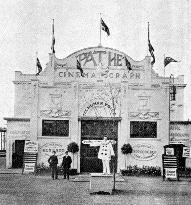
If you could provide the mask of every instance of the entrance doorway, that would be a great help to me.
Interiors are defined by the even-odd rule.
[[[25,140],[15,140],[15,143],[13,145],[12,163],[12,168],[22,168],[23,164],[23,163],[24,150]]]
[[[113,170],[113,161],[115,164],[115,172],[117,169],[117,153],[118,125],[118,121],[110,120],[82,120],[81,123],[81,148],[80,167],[80,171],[83,172],[101,172],[103,171],[102,160],[98,159],[98,156],[99,146],[95,147],[91,147],[91,146],[86,144],[82,144],[83,139],[84,140],[103,140],[103,137],[107,136],[106,137],[111,140],[115,140],[117,142],[116,143],[113,147],[115,155],[115,156],[110,162],[110,167],[112,172]]]

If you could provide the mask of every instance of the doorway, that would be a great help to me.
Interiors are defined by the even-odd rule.
[[[12,163],[12,168],[22,168],[23,164],[24,150],[25,140],[15,140],[15,143],[13,145]]]
[[[112,172],[113,170],[113,161],[115,164],[115,172],[117,169],[117,155],[118,127],[118,121],[112,120],[82,120],[81,123],[81,148],[80,167],[80,171],[83,172],[92,172],[90,173],[97,172],[101,172],[103,171],[102,160],[98,159],[99,146],[96,147],[92,147],[87,144],[82,144],[83,139],[84,140],[102,140],[105,135],[108,139],[117,141],[116,142],[116,143],[113,147],[115,155],[115,156],[110,162],[110,167]]]

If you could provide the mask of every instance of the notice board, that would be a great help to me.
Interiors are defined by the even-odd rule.
[[[37,160],[38,150],[38,142],[34,141],[25,141],[24,153],[23,164],[22,174],[25,173],[34,173],[36,169]]]

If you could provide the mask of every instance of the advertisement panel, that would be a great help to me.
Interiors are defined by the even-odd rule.
[[[177,177],[177,168],[165,168],[165,177],[167,178],[171,178],[176,179]]]
[[[138,160],[150,160],[154,159],[157,155],[157,151],[156,147],[152,146],[154,145],[146,144],[137,144],[132,146],[133,150],[131,156],[132,154],[132,157]]]
[[[38,153],[38,142],[36,141],[25,141],[25,143],[24,152],[33,153]]]
[[[189,143],[191,131],[191,124],[182,123],[176,122],[175,124],[175,122],[170,124],[170,144],[182,144],[187,145]]]
[[[35,163],[25,163],[24,168],[24,172],[34,172],[35,168]]]
[[[191,156],[190,147],[183,147],[183,153],[182,157],[189,158],[191,158]]]

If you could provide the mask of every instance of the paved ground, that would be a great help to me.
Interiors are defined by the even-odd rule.
[[[191,205],[191,179],[183,179],[179,182],[175,181],[165,181],[163,182],[161,177],[156,178],[146,177],[125,177],[125,182],[117,182],[116,187],[118,191],[115,195],[89,195],[89,176],[84,176],[80,178],[84,179],[79,181],[71,179],[70,181],[65,180],[60,177],[60,180],[51,180],[49,176],[39,176],[15,174],[0,174],[0,204],[16,204],[20,205],[25,204],[29,205],[34,204],[53,204],[78,205],[82,204],[84,205],[88,204],[95,205],[126,205],[124,204],[133,205],[166,205],[170,204],[175,205]]]

